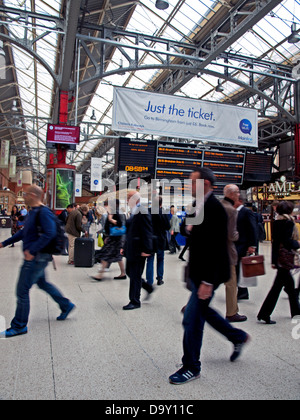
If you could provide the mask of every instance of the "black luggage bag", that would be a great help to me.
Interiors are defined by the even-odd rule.
[[[92,267],[94,266],[94,262],[95,248],[94,239],[92,238],[80,237],[82,238],[76,238],[75,242],[74,251],[74,263],[75,267]]]

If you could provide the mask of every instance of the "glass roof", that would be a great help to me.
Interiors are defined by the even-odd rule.
[[[225,1],[199,0],[170,0],[168,9],[164,11],[156,9],[154,0],[140,0],[137,4],[126,30],[188,43],[196,33],[196,28],[203,25],[213,16]],[[300,59],[300,41],[296,44],[289,44],[286,38],[290,35],[292,22],[300,25],[300,0],[283,0],[278,6],[230,47],[227,52],[288,64],[294,63]],[[38,165],[41,172],[46,160],[45,146],[46,130],[46,123],[42,118],[50,118],[52,111],[52,95],[54,83],[50,74],[37,60],[20,48],[13,46],[13,54],[19,87],[21,102],[24,115],[38,117],[27,122],[29,144],[32,149],[38,149]],[[161,71],[158,70],[142,70],[130,73],[108,77],[100,82],[83,120],[91,122],[90,117],[94,110],[97,122],[110,125],[112,116],[113,86],[122,86],[137,89],[146,89]],[[212,101],[223,101],[241,88],[232,82],[222,80],[223,91],[218,93],[215,89],[218,79],[205,73],[198,77],[194,77],[175,94]],[[45,29],[37,26],[31,36],[42,35],[35,44],[36,52],[47,60],[48,65],[55,71],[58,36],[58,31],[52,29],[49,21],[49,33],[45,34]],[[30,10],[34,2],[36,12],[57,16],[60,14],[62,0],[45,1],[41,0],[3,0],[6,6]],[[82,132],[82,142],[76,152],[69,156],[69,162],[79,166],[88,154],[92,153],[98,141],[86,141]],[[122,57],[117,49],[109,65],[109,69],[119,68]],[[12,22],[10,30],[21,37],[25,30],[24,25]],[[153,64],[158,59],[152,54],[147,52],[144,56],[144,63]],[[243,72],[237,70],[236,77],[246,83],[248,79]],[[210,64],[206,69],[221,72],[220,67]],[[106,167],[111,167],[113,163],[108,163]],[[127,43],[125,38],[122,42]]]

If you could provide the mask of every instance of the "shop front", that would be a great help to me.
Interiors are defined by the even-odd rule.
[[[251,194],[252,196],[252,202],[257,203],[258,208],[264,218],[266,235],[266,240],[271,240],[272,234],[272,223],[276,216],[276,206],[279,202],[284,200],[293,201],[295,208],[293,213],[297,227],[300,234],[300,186],[293,182],[287,180],[285,176],[281,176],[280,180],[270,184],[265,184],[261,187],[252,188]]]

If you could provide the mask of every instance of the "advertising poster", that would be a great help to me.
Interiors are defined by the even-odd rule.
[[[91,158],[91,183],[90,187],[91,191],[99,192],[102,191],[102,159],[100,158]]]
[[[114,88],[113,116],[112,129],[117,131],[133,133],[148,134],[160,136],[202,140],[210,142],[251,147],[258,147],[258,120],[257,111],[252,109],[205,101],[198,100],[175,96],[123,88]]]
[[[64,209],[70,204],[74,202],[74,171],[67,169],[56,169],[56,180],[55,203],[55,209]]]
[[[82,195],[82,174],[75,174],[75,197],[81,197]]]

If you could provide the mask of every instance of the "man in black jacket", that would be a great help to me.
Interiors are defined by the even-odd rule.
[[[156,253],[157,263],[157,285],[161,285],[164,284],[163,278],[164,272],[164,253],[167,246],[167,233],[170,229],[170,223],[167,214],[164,214],[162,207],[162,197],[161,196],[153,198],[153,205],[151,210],[151,214],[152,220],[154,240],[153,242],[154,252],[151,256],[147,258],[146,273],[146,279],[148,284],[152,285],[154,281],[154,258]]]
[[[129,297],[130,301],[129,304],[123,307],[124,310],[131,310],[139,308],[141,307],[140,298],[141,289],[142,287],[149,293],[151,293],[153,289],[153,285],[149,285],[144,281],[142,281],[142,274],[144,269],[146,258],[150,256],[153,250],[153,233],[151,216],[146,208],[141,205],[140,200],[140,194],[135,191],[129,191],[127,198],[128,204],[131,209],[131,215],[126,224],[126,240],[124,248],[124,252],[126,257],[126,272],[130,279]]]
[[[201,209],[196,201],[196,217],[204,211],[202,223],[185,227],[190,233],[190,249],[189,272],[192,283],[192,294],[184,312],[183,324],[184,328],[182,368],[168,378],[171,384],[182,384],[199,377],[201,368],[200,356],[205,320],[214,328],[234,344],[234,350],[230,358],[231,362],[238,358],[244,345],[250,337],[243,331],[232,327],[230,323],[219,315],[210,305],[214,292],[220,284],[230,280],[230,264],[227,245],[227,215],[222,205],[213,194],[213,188],[215,177],[212,171],[207,168],[201,168],[191,174],[193,196],[196,197],[200,182],[204,183],[204,205]]]

